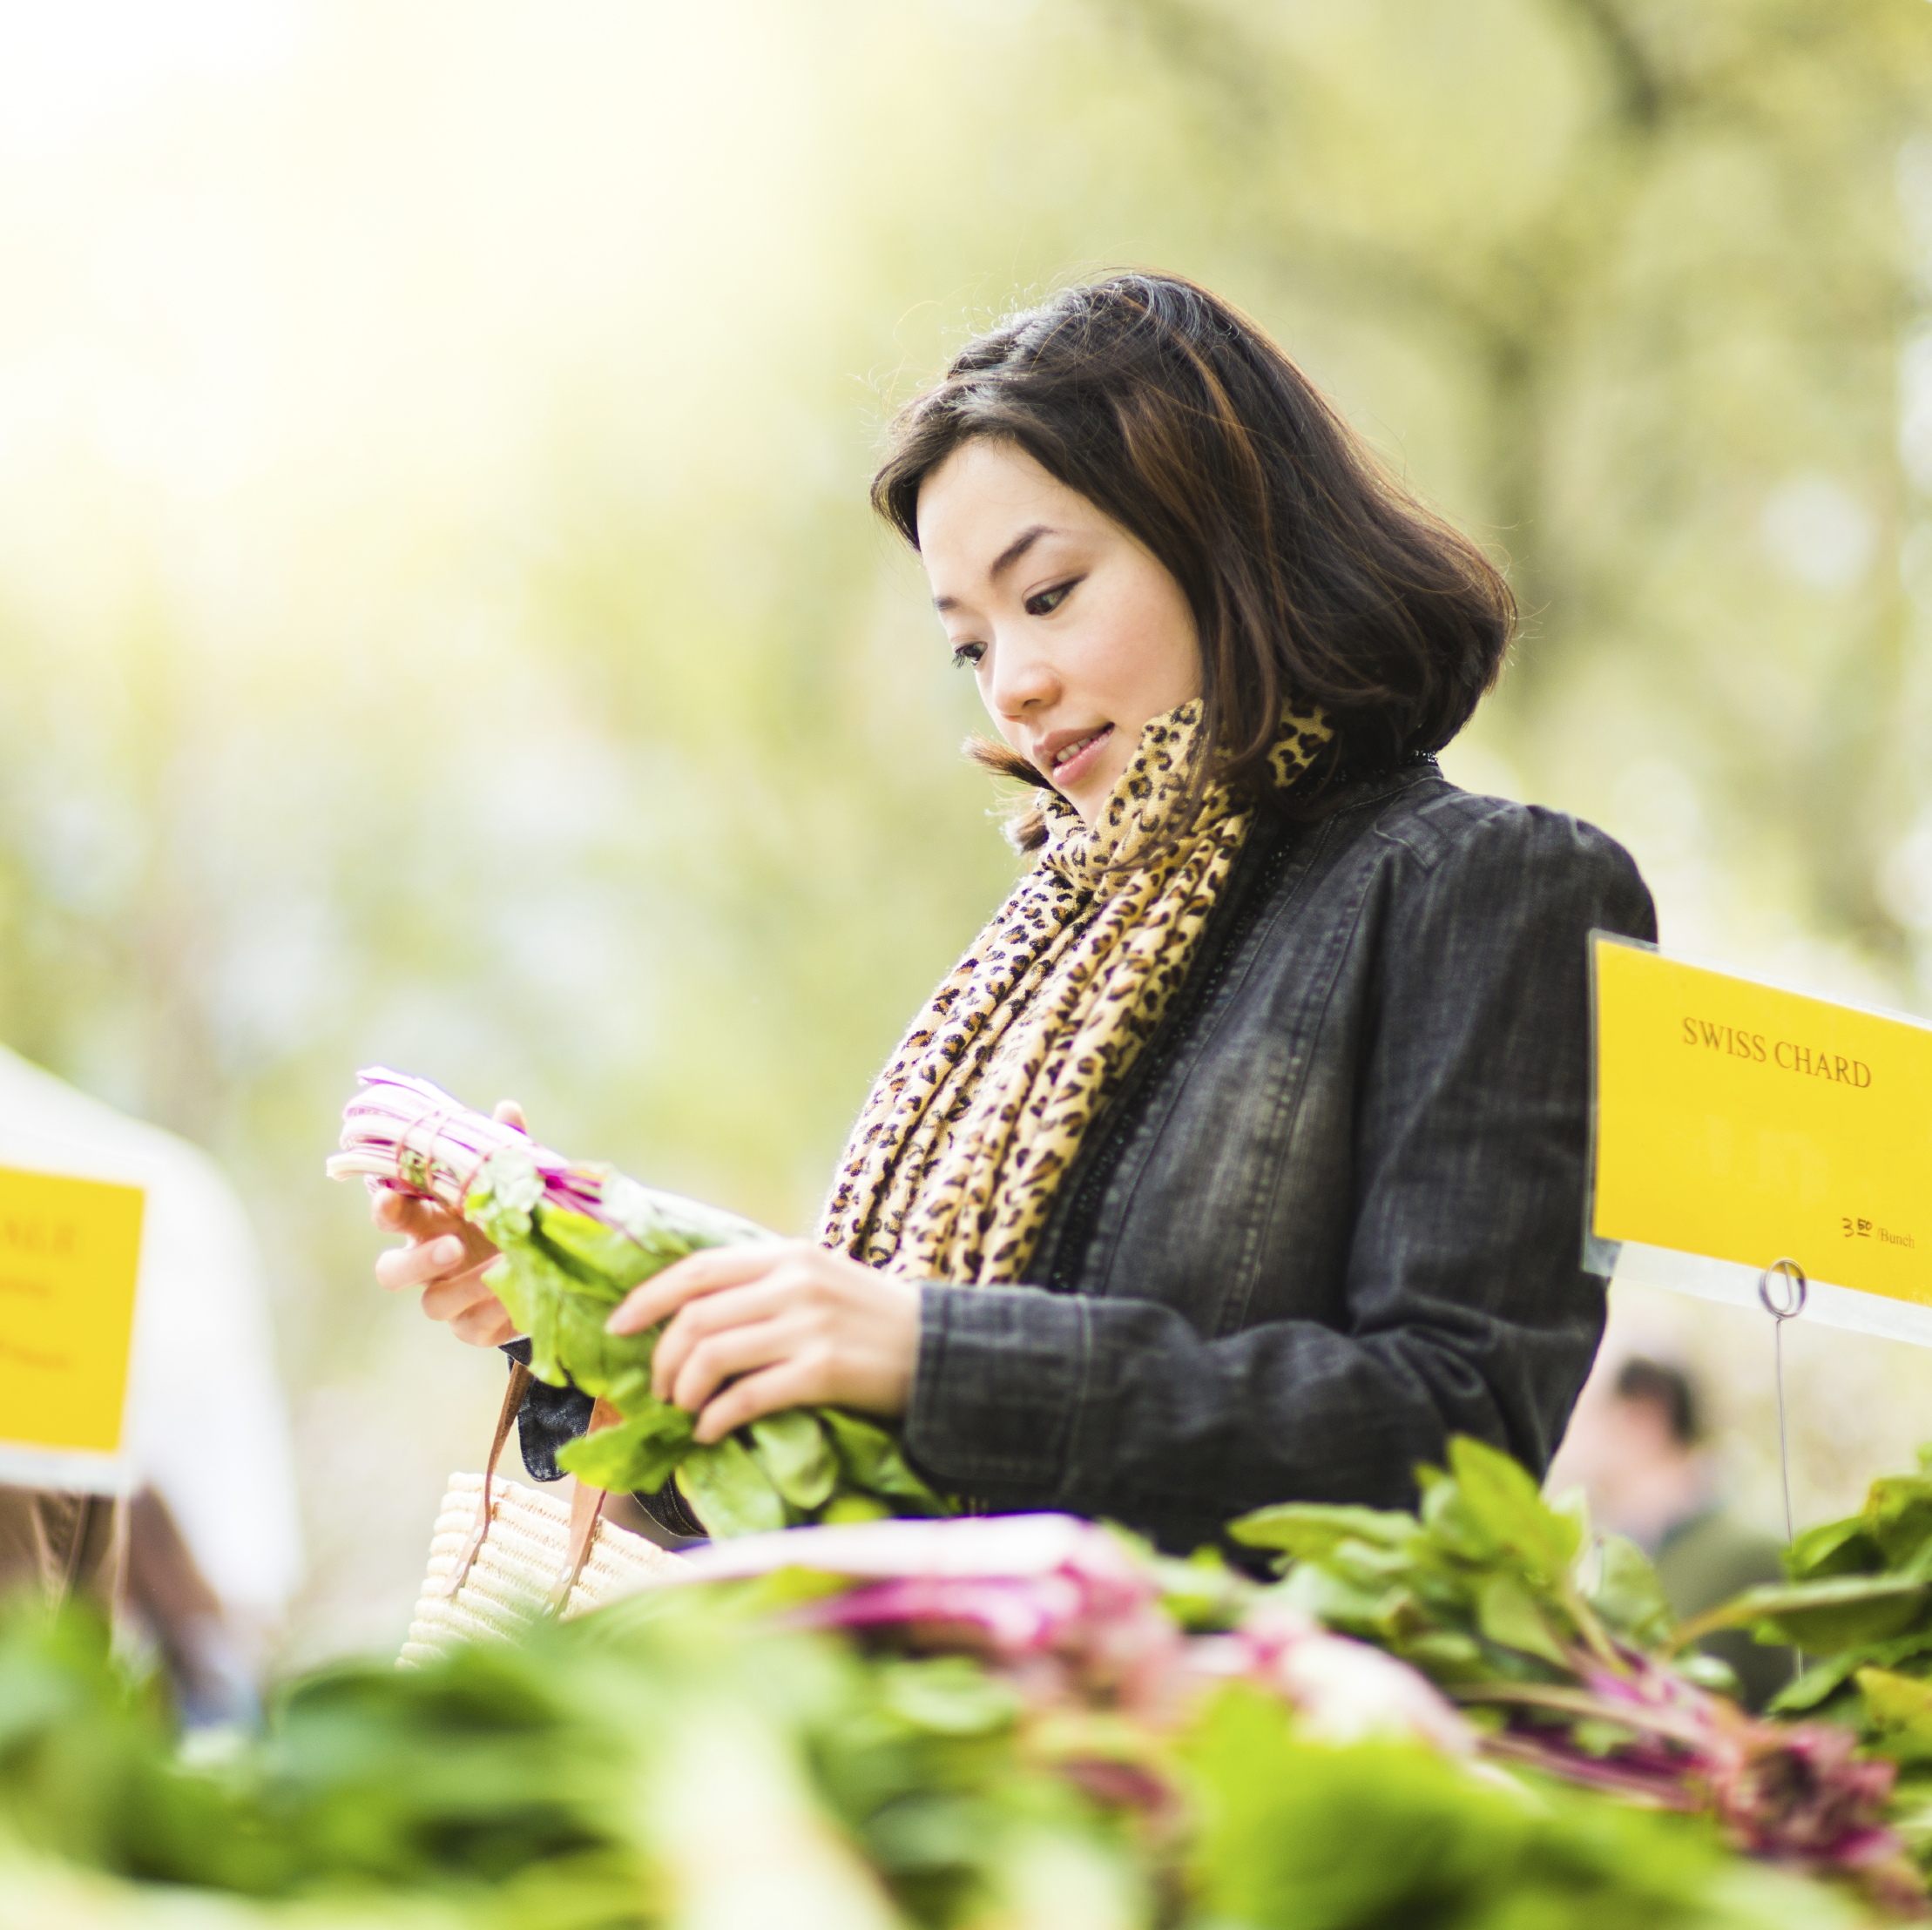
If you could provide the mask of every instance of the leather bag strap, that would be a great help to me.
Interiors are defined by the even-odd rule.
[[[561,1614],[589,1556],[602,1510],[608,1498],[606,1492],[576,1480],[571,1503],[571,1523],[564,1564],[552,1586],[548,1603],[551,1613]],[[606,1398],[598,1397],[593,1406],[585,1434],[593,1434],[617,1424],[623,1416]]]
[[[483,1489],[474,1526],[449,1574],[439,1586],[437,1593],[453,1597],[467,1578],[485,1541],[493,1516],[493,1483],[496,1468],[510,1433],[517,1418],[532,1379],[529,1367],[519,1362],[513,1362],[490,1454],[485,1462]]]

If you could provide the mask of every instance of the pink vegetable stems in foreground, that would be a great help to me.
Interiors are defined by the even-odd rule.
[[[1042,1515],[800,1529],[713,1548],[688,1558],[691,1582],[746,1578],[792,1568],[844,1577],[850,1586],[792,1611],[798,1624],[901,1633],[919,1648],[967,1650],[1003,1671],[1037,1702],[1100,1697],[1162,1725],[1212,1683],[1245,1679],[1289,1703],[1309,1738],[1340,1744],[1372,1738],[1415,1740],[1456,1758],[1483,1753],[1653,1806],[1712,1812],[1739,1847],[1762,1858],[1863,1873],[1900,1908],[1919,1893],[1881,1815],[1895,1773],[1888,1762],[1857,1759],[1851,1737],[1826,1724],[1783,1724],[1760,1719],[1636,1654],[1627,1675],[1593,1670],[1582,1688],[1496,1682],[1463,1690],[1464,1702],[1510,1709],[1512,1720],[1490,1732],[1477,1729],[1420,1672],[1370,1644],[1338,1635],[1259,1589],[1233,1632],[1187,1636],[1162,1608],[1156,1574],[1114,1533],[1071,1517]],[[1578,1720],[1614,1726],[1630,1739],[1592,1755],[1573,1736]]]
[[[750,1577],[793,1568],[845,1577],[852,1586],[796,1609],[789,1619],[806,1626],[903,1630],[922,1647],[963,1649],[983,1657],[1041,1700],[1098,1697],[1159,1723],[1176,1717],[1200,1688],[1232,1679],[1248,1679],[1289,1700],[1314,1738],[1339,1743],[1375,1737],[1422,1741],[1455,1756],[1474,1753],[1476,1735],[1463,1717],[1415,1670],[1365,1643],[1328,1633],[1311,1620],[1260,1596],[1243,1627],[1233,1633],[1188,1636],[1163,1606],[1156,1574],[1118,1535],[1068,1515],[1028,1515],[800,1529],[716,1546],[686,1558],[690,1582]]]

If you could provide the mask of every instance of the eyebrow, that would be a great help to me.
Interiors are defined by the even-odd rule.
[[[1049,525],[1036,524],[1021,532],[994,561],[988,572],[989,580],[995,582],[1008,570],[1017,563],[1040,537],[1059,533]],[[942,613],[959,606],[959,599],[949,596],[934,597],[934,608]]]

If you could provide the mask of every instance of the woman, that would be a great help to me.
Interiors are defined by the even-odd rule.
[[[984,759],[1037,787],[1017,837],[1036,861],[915,1022],[864,1107],[814,1243],[699,1253],[635,1290],[611,1321],[628,1332],[671,1317],[654,1358],[659,1392],[697,1414],[701,1441],[789,1404],[832,1401],[902,1420],[909,1454],[935,1484],[997,1508],[1055,1507],[1127,1522],[1184,1550],[1245,1509],[1294,1496],[1400,1507],[1414,1499],[1414,1468],[1466,1431],[1544,1468],[1600,1337],[1604,1282],[1582,1269],[1589,1106],[1587,934],[1655,935],[1649,894],[1621,848],[1566,816],[1461,793],[1433,762],[1498,674],[1514,613],[1507,587],[1481,555],[1390,480],[1278,348],[1229,307],[1183,280],[1133,273],[1067,292],[974,343],[897,422],[873,500],[922,557],[954,657],[970,669],[1003,741]],[[385,1285],[423,1286],[425,1310],[480,1345],[509,1340],[509,1321],[480,1280],[481,1244],[421,1205],[385,1201],[386,1221],[415,1238],[378,1265]],[[581,1419],[582,1400],[525,1418],[528,1458]]]

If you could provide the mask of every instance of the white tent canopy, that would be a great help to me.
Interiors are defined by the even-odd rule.
[[[276,1369],[260,1255],[250,1221],[233,1188],[207,1154],[159,1128],[130,1118],[0,1047],[0,1165],[16,1162],[91,1178],[137,1173],[148,1195],[123,1449],[136,1484],[152,1486],[165,1501],[202,1573],[227,1608],[262,1617],[277,1615],[299,1582],[302,1559],[287,1416]]]

